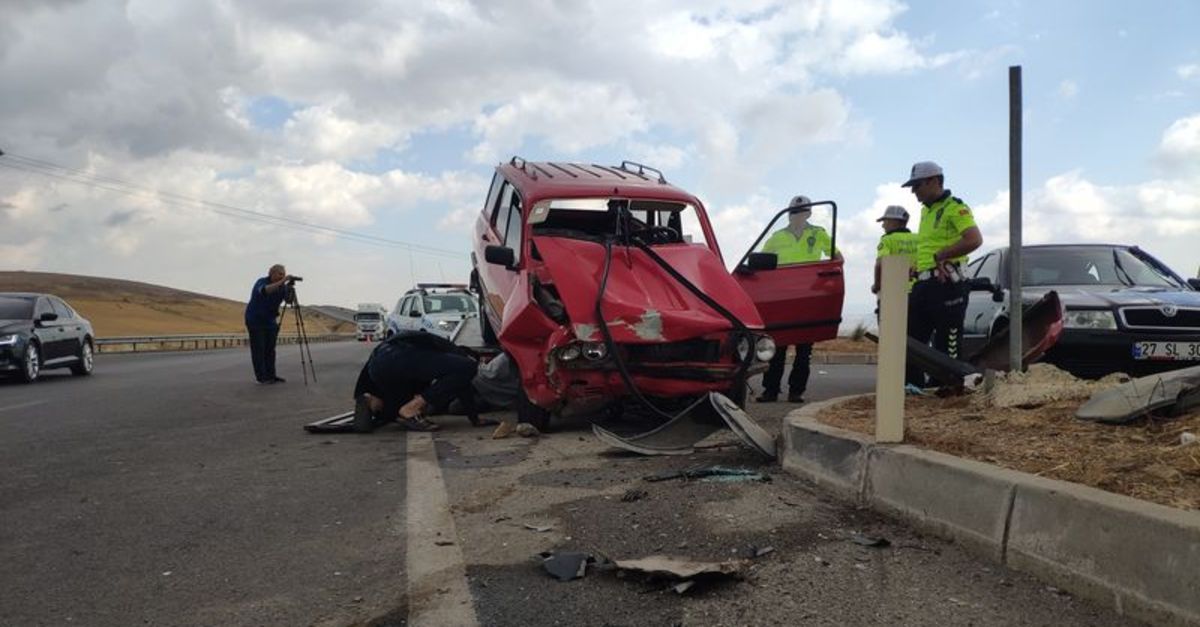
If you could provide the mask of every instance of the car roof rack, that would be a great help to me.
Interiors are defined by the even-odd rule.
[[[416,288],[419,289],[449,288],[467,289],[467,284],[459,283],[417,283]]]
[[[529,176],[532,180],[537,180],[539,173],[549,178],[554,178],[552,173],[536,163],[531,163],[521,157],[515,155],[510,159],[509,164],[517,168]]]
[[[623,171],[645,177],[647,170],[657,175],[659,184],[668,184],[661,170],[636,162],[625,160],[617,167]],[[635,167],[638,169],[635,173],[633,169]]]

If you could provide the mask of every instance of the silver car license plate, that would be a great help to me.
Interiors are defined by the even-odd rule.
[[[1132,355],[1135,360],[1195,361],[1200,359],[1200,342],[1152,341],[1136,341],[1132,347]]]

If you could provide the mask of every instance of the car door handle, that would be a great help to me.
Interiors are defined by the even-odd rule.
[[[820,277],[831,276],[838,276],[842,275],[842,270],[827,270],[825,271],[821,271],[816,274]]]

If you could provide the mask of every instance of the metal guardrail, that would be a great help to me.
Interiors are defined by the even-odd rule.
[[[138,352],[145,350],[157,351],[166,350],[201,350],[245,346],[248,340],[247,334],[183,334],[179,335],[145,336],[131,336],[100,338],[95,339],[94,344],[97,352],[105,353]],[[346,334],[307,335],[309,342],[344,341],[355,339],[355,333]],[[280,334],[277,339],[278,344],[292,344],[297,343],[299,336],[295,334]]]

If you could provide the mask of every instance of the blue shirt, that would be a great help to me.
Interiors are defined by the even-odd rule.
[[[251,328],[274,327],[278,325],[277,320],[278,312],[286,294],[286,287],[282,287],[272,293],[266,293],[265,288],[269,283],[268,277],[261,277],[254,284],[250,298],[245,311],[245,325]]]

